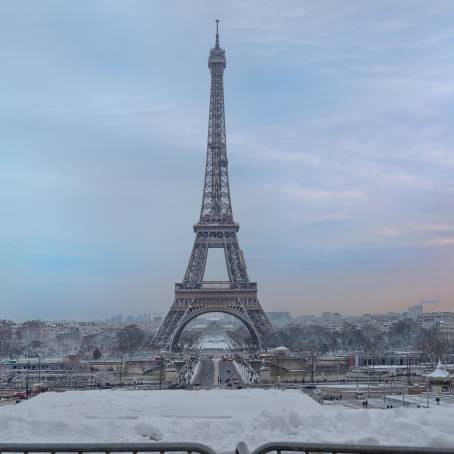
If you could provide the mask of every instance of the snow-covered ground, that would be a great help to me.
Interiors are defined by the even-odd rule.
[[[219,451],[232,451],[239,440],[244,440],[253,448],[265,442],[275,440],[293,440],[317,442],[336,442],[433,446],[454,446],[454,407],[436,407],[428,409],[404,408],[389,410],[356,410],[330,406],[320,406],[299,390],[279,390],[245,389],[241,390],[211,390],[189,391],[184,390],[140,391],[107,390],[97,391],[73,391],[62,393],[49,392],[17,405],[0,407],[0,439],[4,442],[141,442],[151,440],[174,441],[193,441],[205,443]]]
[[[231,351],[234,347],[233,342],[228,336],[224,335],[204,335],[197,341],[194,347],[199,350],[220,350]]]

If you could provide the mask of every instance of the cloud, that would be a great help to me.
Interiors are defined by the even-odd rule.
[[[436,246],[449,246],[454,245],[454,237],[446,237],[444,238],[438,238],[431,240],[426,243],[427,245]]]
[[[367,197],[361,190],[346,190],[344,191],[313,189],[295,186],[285,186],[283,187],[275,188],[285,196],[295,201],[304,203],[307,202],[318,205],[323,204],[333,204],[352,205],[359,201],[365,200]]]
[[[228,60],[225,81],[230,181],[236,218],[242,224],[241,239],[251,273],[257,269],[267,290],[262,297],[274,301],[273,291],[291,270],[300,281],[309,275],[321,286],[305,282],[312,292],[298,290],[280,303],[298,311],[319,310],[308,301],[328,302],[337,310],[355,303],[360,311],[368,292],[356,295],[352,289],[333,303],[324,288],[328,271],[334,288],[350,270],[353,290],[359,272],[374,293],[374,282],[381,279],[373,309],[383,308],[379,295],[397,307],[418,297],[412,281],[442,295],[445,301],[453,301],[454,292],[444,268],[434,271],[427,263],[450,263],[453,248],[421,247],[451,244],[451,228],[454,224],[453,142],[454,52],[452,45],[454,8],[451,4],[419,2],[411,9],[406,2],[302,2],[289,0],[278,4],[272,1],[235,1],[218,4],[197,1],[175,7],[176,3],[137,1],[135,7],[104,1],[93,2],[89,7],[46,0],[38,5],[3,2],[0,7],[0,85],[5,88],[0,106],[1,172],[0,276],[9,275],[8,299],[30,308],[35,303],[46,314],[46,301],[63,302],[48,309],[48,314],[82,299],[88,313],[123,310],[132,299],[137,310],[165,312],[172,297],[172,282],[182,276],[193,239],[192,224],[198,216],[204,167],[210,78],[205,59],[213,42],[214,18],[221,17],[221,43],[226,47]],[[82,255],[87,270],[98,270],[106,256],[113,265],[92,282],[82,272],[55,282],[38,264],[44,263],[57,274],[78,264],[78,250],[94,252]],[[405,271],[408,281],[397,284],[389,270]],[[395,295],[381,293],[388,279],[395,283]],[[47,287],[37,285],[44,276]]]
[[[444,224],[438,224],[426,225],[409,225],[403,226],[399,228],[395,227],[384,227],[376,231],[378,235],[394,237],[411,234],[412,233],[433,233],[454,231],[454,225]]]
[[[448,150],[425,148],[421,153],[421,159],[428,163],[435,165],[444,169],[454,169],[454,148]]]

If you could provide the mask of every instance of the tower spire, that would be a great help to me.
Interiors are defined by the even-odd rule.
[[[219,49],[219,19],[216,19],[216,43],[215,48],[218,49]]]
[[[216,19],[216,42],[215,47],[217,48],[221,47],[219,45],[219,27],[218,29],[219,23],[219,19]]]
[[[216,49],[219,49],[219,19],[216,19]]]
[[[230,224],[234,223],[231,204],[228,174],[228,165],[226,143],[223,76],[226,65],[225,50],[219,46],[219,35],[218,20],[216,20],[216,42],[215,47],[211,48],[208,60],[208,64],[211,74],[210,100],[208,134],[206,167],[200,223],[207,224]]]

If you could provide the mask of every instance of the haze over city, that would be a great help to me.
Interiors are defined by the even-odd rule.
[[[194,237],[192,226],[199,218],[205,161],[210,75],[207,65],[208,49],[214,45],[214,18],[220,18],[220,43],[226,50],[225,88],[228,156],[233,209],[251,280],[259,282],[259,298],[266,311],[289,311],[297,315],[332,311],[350,313],[401,311],[428,298],[439,300],[434,310],[454,311],[454,151],[453,147],[454,5],[448,2],[407,2],[190,2],[57,2],[6,1],[0,4],[0,44],[2,100],[0,104],[1,165],[0,170],[0,318],[104,318],[116,313],[166,313],[174,299],[173,284],[183,278]]]

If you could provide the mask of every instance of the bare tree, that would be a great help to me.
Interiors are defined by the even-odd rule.
[[[137,351],[142,347],[145,339],[145,333],[137,325],[134,324],[126,326],[117,333],[118,347],[119,351],[123,353],[128,353],[132,352]]]
[[[434,327],[424,331],[418,339],[417,344],[418,349],[419,349],[425,353],[428,363],[433,367],[440,358],[449,353],[450,344],[447,339],[440,331],[439,327]]]

